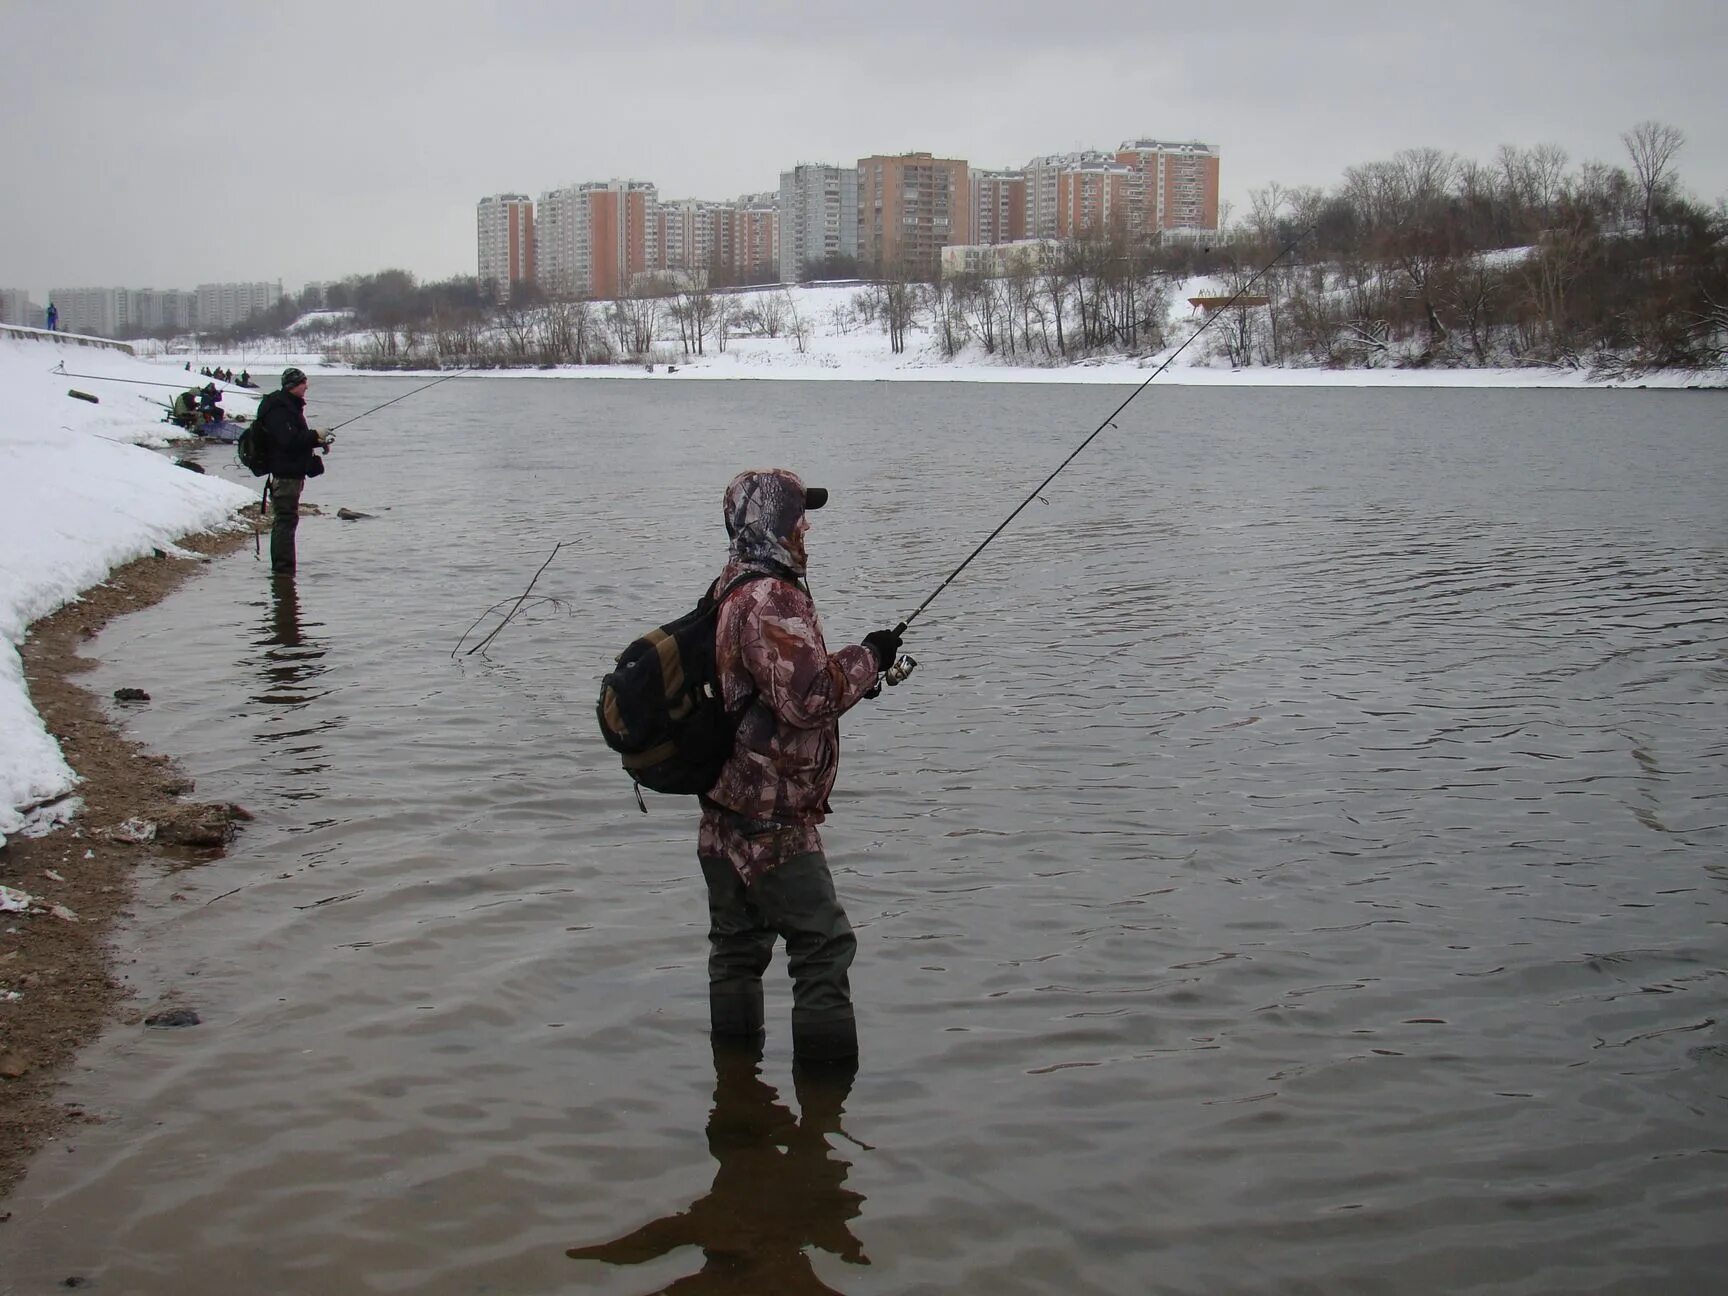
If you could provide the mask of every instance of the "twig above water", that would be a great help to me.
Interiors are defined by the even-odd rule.
[[[483,649],[498,635],[530,598],[534,585],[554,559],[564,542],[560,541],[555,544],[553,551],[537,571],[521,595],[517,596],[511,609],[491,632],[464,655],[470,655]],[[454,659],[468,636],[486,617],[503,605],[504,600],[485,610],[459,639],[450,656]],[[556,604],[558,600],[540,595],[534,602],[544,601]]]

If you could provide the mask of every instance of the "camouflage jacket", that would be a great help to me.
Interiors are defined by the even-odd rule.
[[[754,581],[734,591],[722,605],[717,624],[717,668],[728,711],[743,710],[734,751],[705,799],[698,852],[706,857],[727,859],[747,885],[782,860],[822,847],[816,825],[824,820],[839,761],[838,719],[877,683],[876,655],[865,645],[853,645],[828,653],[812,599],[801,587],[782,576]],[[732,557],[720,575],[717,590],[759,565]]]

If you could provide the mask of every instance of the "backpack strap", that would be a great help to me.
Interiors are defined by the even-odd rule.
[[[746,571],[728,583],[716,597],[711,586],[709,596],[713,600],[716,635],[717,637],[720,611],[725,602],[732,594],[746,585],[764,579],[784,579],[775,573],[758,571]],[[727,715],[740,715],[756,695],[753,691],[738,711],[728,711]],[[716,675],[716,687],[720,688],[723,702],[723,688]]]

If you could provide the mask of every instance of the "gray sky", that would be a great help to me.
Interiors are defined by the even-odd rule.
[[[1727,2],[1715,0],[1462,0],[1421,6],[1401,0],[1323,0],[1170,5],[1151,0],[704,0],[414,0],[271,0],[0,0],[0,287],[118,286],[191,287],[200,282],[282,278],[286,287],[399,265],[426,279],[475,273],[474,204],[482,195],[628,176],[656,183],[662,198],[724,198],[777,187],[779,171],[803,160],[849,164],[865,154],[921,149],[995,168],[1078,147],[1109,148],[1134,135],[1220,144],[1224,195],[1243,211],[1249,191],[1271,181],[1332,187],[1347,166],[1428,145],[1487,162],[1500,144],[1558,143],[1577,161],[1625,162],[1620,133],[1645,118],[1677,125],[1688,139],[1676,162],[1684,188],[1710,203],[1728,196]]]

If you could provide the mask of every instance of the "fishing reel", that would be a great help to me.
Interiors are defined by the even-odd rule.
[[[316,434],[318,439],[318,449],[326,455],[332,447],[334,442],[334,436],[333,432],[320,432]]]
[[[897,685],[905,680],[913,672],[917,665],[916,660],[908,654],[902,654],[884,673],[884,680],[889,686]]]

